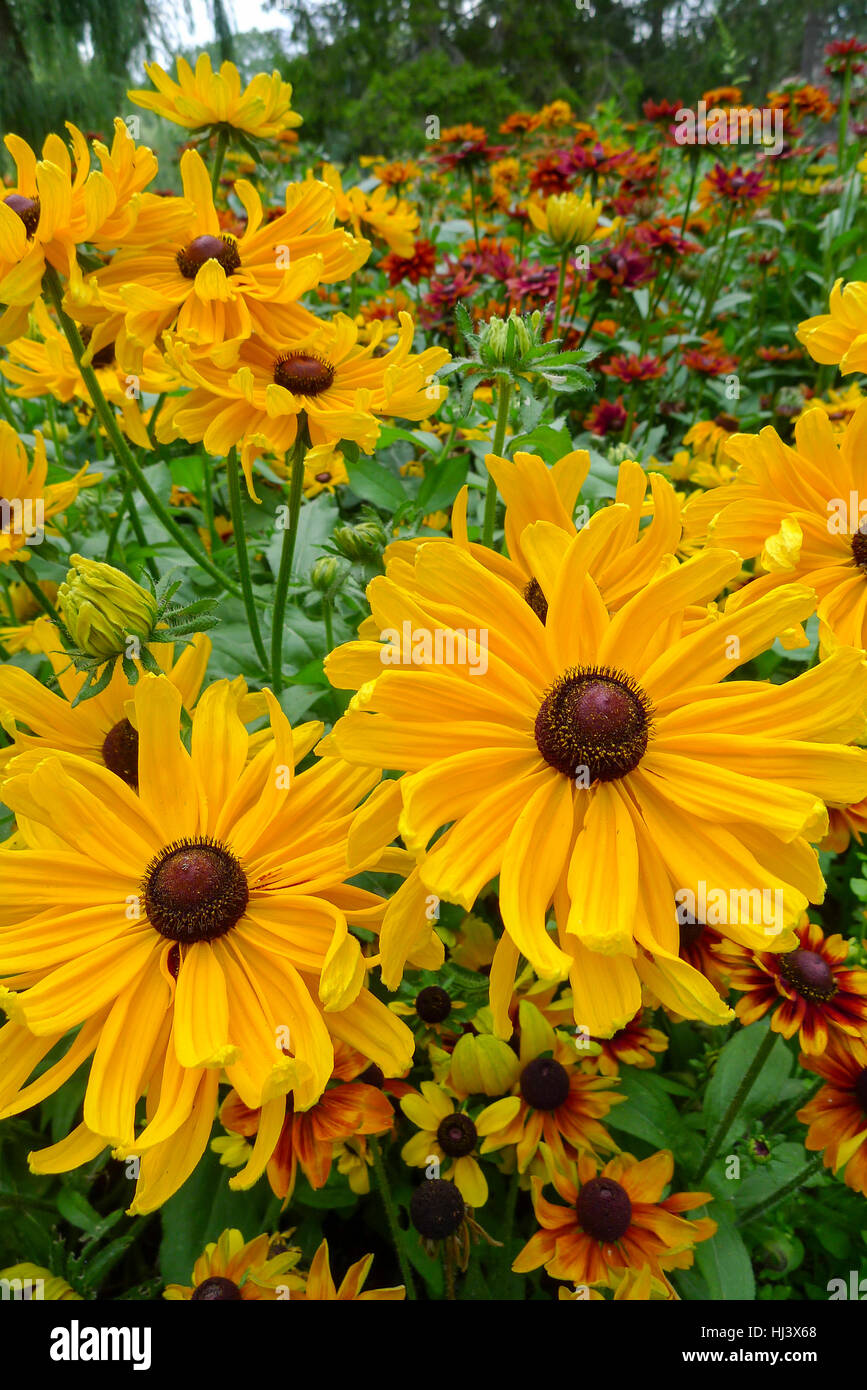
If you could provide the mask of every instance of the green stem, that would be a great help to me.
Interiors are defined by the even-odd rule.
[[[822,1154],[817,1154],[800,1170],[796,1176],[770,1196],[765,1198],[748,1209],[739,1219],[736,1224],[739,1228],[745,1226],[777,1205],[786,1197],[803,1185],[806,1180],[820,1169],[822,1164]]]
[[[559,333],[560,322],[568,256],[568,249],[561,254],[557,292],[552,334],[552,340],[557,340]]]
[[[695,155],[690,154],[691,169],[686,201],[680,229],[680,235],[683,236],[685,231],[691,207],[698,171],[700,156],[697,152]]]
[[[501,456],[503,450],[512,392],[512,381],[506,377],[497,377],[498,402],[496,423],[492,451],[494,455]],[[493,548],[493,539],[496,511],[497,489],[493,476],[489,476],[486,493],[482,541],[484,545]]]
[[[132,481],[127,478],[108,536],[105,557],[105,563],[111,563],[112,556],[117,540],[123,517],[131,500],[133,489]]]
[[[129,488],[127,495],[127,508],[133,530],[139,545],[144,549],[148,544],[135,502],[132,488]],[[144,562],[152,579],[158,584],[160,576],[158,568],[152,556],[146,555]]]
[[[229,142],[229,135],[228,128],[223,126],[219,132],[214,164],[211,177],[212,196],[216,200],[221,172],[225,155]]]
[[[847,59],[844,76],[839,118],[837,160],[837,172],[839,177],[843,174],[848,128],[849,110],[850,104],[851,64]]]
[[[227,472],[229,501],[239,573],[245,608],[251,635],[256,652],[265,673],[269,670],[268,658],[261,634],[256,610],[243,515],[241,489],[241,471],[235,446],[231,446],[227,460]]]
[[[290,482],[288,523],[284,530],[280,561],[275,590],[272,621],[271,656],[271,680],[274,694],[279,696],[284,686],[282,668],[283,626],[300,513],[304,475],[304,458],[306,447],[306,421],[298,420],[298,431],[290,460]]]
[[[27,567],[19,561],[12,561],[11,566],[16,573],[19,579],[28,589],[44,613],[62,629],[63,624],[59,614],[54,606],[36,582],[30,577]]]
[[[202,508],[211,545],[211,554],[213,555],[219,542],[219,538],[216,530],[213,503],[213,489],[211,461],[209,455],[202,455],[202,464],[203,479],[202,488]]]
[[[769,1028],[752,1062],[743,1077],[731,1102],[710,1139],[700,1168],[695,1181],[700,1182],[707,1172],[722,1142],[728,1133],[740,1108],[753,1086],[762,1068],[777,1040],[777,1034]]]
[[[726,252],[735,208],[733,201],[728,208],[722,242],[719,252],[718,262],[716,272],[701,315],[697,328],[703,327],[709,316],[717,295],[725,267]]]
[[[57,463],[61,465],[65,465],[65,461],[58,434],[55,407],[53,399],[49,396],[46,402],[46,410],[49,423],[49,427],[55,451],[55,458]]]
[[[397,1210],[390,1187],[377,1138],[372,1135],[369,1140],[377,1184],[385,1212],[390,1233],[400,1267],[406,1291],[406,1301],[416,1301],[416,1292],[411,1267],[402,1245],[400,1228],[397,1219]]]
[[[601,302],[598,298],[594,305],[586,326],[577,345],[579,351],[583,346],[584,342],[589,335],[597,319],[601,306]]]
[[[240,588],[212,563],[205,552],[192,542],[172,517],[149,483],[142,468],[134,457],[117,423],[114,413],[105,398],[93,369],[81,363],[84,347],[77,326],[64,311],[62,303],[63,291],[57,271],[48,265],[44,281],[98,416],[107,434],[116,457],[135,483],[166,531],[187,554],[213,579],[234,596],[243,598]]]
[[[455,1276],[455,1256],[452,1240],[445,1240],[443,1251],[443,1258],[446,1292],[447,1301],[456,1301]]]

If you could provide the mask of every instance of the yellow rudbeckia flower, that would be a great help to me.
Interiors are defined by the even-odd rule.
[[[274,138],[302,123],[302,117],[291,108],[292,87],[275,70],[270,76],[260,72],[243,88],[238,70],[234,63],[225,60],[216,74],[213,70],[210,57],[207,53],[199,55],[194,71],[183,57],[177,57],[177,83],[155,62],[145,64],[145,71],[156,88],[156,92],[140,89],[128,91],[128,97],[137,105],[189,130],[212,126],[227,126],[257,138]]]
[[[11,764],[2,799],[18,816],[23,847],[0,857],[0,999],[11,1020],[0,1032],[0,1118],[19,1113],[49,1095],[80,1065],[90,1062],[82,1123],[61,1142],[30,1156],[33,1172],[67,1171],[113,1146],[120,1157],[141,1157],[133,1214],[156,1209],[181,1185],[200,1159],[210,1137],[222,1070],[245,1104],[255,1109],[290,1090],[300,1110],[312,1105],[328,1083],[334,1064],[333,1036],[358,1049],[390,1075],[405,1073],[414,1054],[412,1034],[364,985],[371,958],[364,958],[349,921],[376,927],[383,900],[347,884],[347,833],[355,808],[379,778],[327,758],[296,776],[290,725],[273,696],[266,690],[271,738],[253,755],[240,711],[247,692],[243,681],[217,681],[200,698],[192,718],[191,752],[180,738],[181,692],[166,677],[144,676],[136,685],[133,716],[138,733],[138,795],[108,769],[73,754],[24,752]],[[76,1027],[63,1056],[28,1084],[30,1073]],[[147,1092],[146,1126],[136,1133],[137,1102]],[[381,861],[376,850],[361,861],[358,871]],[[263,1146],[277,1137],[265,1127],[260,1133]]]
[[[52,484],[46,482],[48,467],[43,436],[37,432],[35,436],[32,464],[28,461],[26,449],[13,428],[4,421],[0,421],[0,564],[26,560],[31,556],[27,544],[38,544],[47,520],[64,512],[75,500],[80,490],[100,482],[103,475],[88,473],[89,463],[64,481]]]

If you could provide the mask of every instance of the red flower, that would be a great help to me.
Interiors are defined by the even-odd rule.
[[[664,375],[665,367],[663,359],[652,354],[648,354],[642,357],[635,354],[617,354],[599,368],[603,374],[616,377],[624,383],[657,379]]]
[[[738,365],[738,358],[711,348],[688,349],[683,354],[681,360],[684,366],[688,369],[710,377],[733,373]]]
[[[436,263],[436,250],[432,243],[425,239],[417,239],[412,256],[404,258],[391,253],[382,258],[381,266],[388,276],[390,286],[395,286],[405,279],[417,285],[421,279],[429,279],[433,273]]]
[[[591,433],[601,436],[619,432],[625,427],[628,416],[621,396],[614,401],[601,400],[591,409],[585,420],[585,426]]]
[[[761,170],[755,169],[747,171],[740,166],[733,166],[730,170],[717,161],[705,183],[722,197],[742,207],[759,202],[771,191],[771,186],[763,181]]]
[[[665,99],[658,101],[648,100],[643,103],[643,113],[648,120],[655,123],[666,125],[675,117],[678,111],[682,109],[683,103],[678,100],[672,103]]]

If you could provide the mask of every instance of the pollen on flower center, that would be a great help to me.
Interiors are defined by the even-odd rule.
[[[780,960],[780,972],[785,980],[789,983],[806,999],[812,1002],[826,1002],[836,994],[838,988],[831,968],[825,959],[818,953],[800,948],[783,956]]]
[[[577,1214],[580,1225],[589,1236],[601,1242],[615,1242],[624,1236],[630,1225],[632,1214],[631,1200],[623,1187],[611,1178],[602,1176],[592,1179],[583,1185],[579,1194],[577,1205]]]
[[[534,1109],[546,1111],[554,1110],[564,1103],[569,1094],[570,1088],[569,1076],[564,1066],[553,1058],[535,1058],[525,1067],[520,1076],[520,1090],[525,1101]]]
[[[609,667],[570,668],[552,684],[545,696],[535,721],[535,739],[540,753],[551,766],[567,776],[578,777],[586,768],[587,783],[611,781],[624,776],[637,766],[646,751],[651,725],[652,708],[648,697],[630,676]]]
[[[538,581],[535,577],[531,577],[523,592],[524,599],[543,624],[546,624],[548,611],[548,602]]]
[[[39,224],[41,208],[39,198],[32,198],[19,194],[9,194],[3,200],[10,209],[17,214],[25,227],[28,237],[33,236]]]
[[[128,719],[124,718],[111,728],[105,738],[102,748],[102,758],[106,767],[134,789],[138,786],[138,762],[139,740],[138,733]]]
[[[281,356],[275,364],[273,374],[275,383],[296,395],[307,396],[315,396],[324,392],[332,385],[335,374],[335,366],[325,358],[314,352],[293,351]]]
[[[867,1114],[867,1067],[860,1072],[854,1083],[854,1094],[856,1099],[861,1106],[866,1116]]]
[[[197,237],[178,253],[176,259],[181,274],[188,279],[194,279],[201,268],[208,260],[216,260],[228,276],[236,272],[242,266],[235,239],[227,235],[218,236],[202,235]]]
[[[231,851],[211,837],[174,842],[162,849],[146,871],[142,887],[142,894],[150,923],[166,938],[186,944],[217,939],[229,931],[243,915],[250,897],[246,875]]]
[[[214,1276],[205,1280],[195,1288],[191,1296],[192,1301],[200,1300],[204,1301],[225,1300],[237,1301],[241,1300],[242,1296],[238,1285],[228,1278],[220,1276]]]
[[[437,1132],[437,1140],[446,1155],[453,1158],[464,1157],[472,1152],[477,1142],[477,1131],[475,1125],[469,1116],[462,1113],[454,1113],[447,1116],[440,1122]]]
[[[853,557],[856,564],[863,572],[867,573],[867,534],[859,528],[851,538],[851,548]]]

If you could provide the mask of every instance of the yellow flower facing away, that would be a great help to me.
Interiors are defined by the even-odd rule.
[[[41,294],[46,267],[76,282],[82,278],[75,251],[81,244],[116,245],[129,231],[145,205],[141,193],[157,172],[157,162],[150,149],[136,148],[122,120],[117,119],[111,151],[99,141],[94,145],[103,168],[91,169],[91,155],[86,138],[76,126],[67,123],[73,153],[58,134],[50,134],[43,144],[41,160],[20,136],[8,134],[4,142],[16,166],[16,180],[0,201],[0,303],[7,306],[0,318],[0,343],[9,343],[26,332],[29,311]]]
[[[535,230],[544,233],[559,250],[564,251],[604,238],[610,234],[610,228],[598,226],[603,207],[602,199],[594,201],[588,187],[580,194],[569,192],[550,196],[543,205],[533,201],[527,203],[527,211]]]
[[[276,71],[271,74],[259,73],[244,87],[238,69],[231,61],[223,62],[218,72],[213,71],[210,56],[205,52],[198,57],[194,70],[182,56],[177,58],[177,82],[155,62],[145,64],[145,70],[157,91],[140,89],[128,91],[128,97],[137,105],[191,131],[220,126],[230,127],[254,138],[273,139],[301,124],[303,119],[291,106],[292,88]]]
[[[369,194],[356,186],[344,191],[341,175],[335,165],[324,163],[322,170],[322,179],[331,189],[335,197],[338,221],[350,223],[357,237],[361,234],[363,228],[384,241],[394,255],[404,258],[412,256],[415,245],[415,235],[419,226],[419,215],[410,204],[391,193],[385,184],[380,184]]]
[[[771,426],[756,435],[734,435],[725,448],[738,470],[729,482],[690,499],[683,512],[687,538],[732,547],[746,560],[757,560],[758,576],[734,596],[727,609],[751,607],[757,600],[794,581],[811,587],[819,619],[822,651],[838,646],[867,649],[867,537],[861,527],[867,507],[867,402],[859,406],[841,432],[835,429],[824,407],[809,409],[796,420],[794,445],[786,445]]]
[[[328,1244],[324,1239],[315,1254],[306,1278],[303,1291],[296,1294],[290,1292],[289,1299],[295,1301],[403,1301],[406,1296],[405,1286],[401,1285],[388,1288],[364,1290],[364,1286],[373,1263],[374,1255],[364,1256],[350,1267],[338,1287],[331,1272]]]
[[[30,547],[38,547],[48,529],[46,524],[51,518],[61,515],[76,499],[81,489],[100,483],[102,474],[90,472],[88,464],[62,482],[47,484],[48,468],[44,440],[40,433],[35,433],[32,462],[28,458],[25,446],[14,429],[4,421],[0,421],[0,565],[27,560],[32,554]]]
[[[838,365],[842,376],[856,371],[867,372],[867,283],[855,281],[846,284],[839,278],[831,289],[828,313],[810,317],[799,324],[796,336],[814,360],[820,363]]]
[[[23,651],[37,652],[41,649],[37,634],[44,611],[27,586],[20,581],[12,581],[5,595],[0,597],[5,612],[0,611],[0,644],[10,656]],[[40,589],[49,601],[55,602],[58,585],[53,581],[41,581]],[[64,659],[64,666],[69,664]]]

